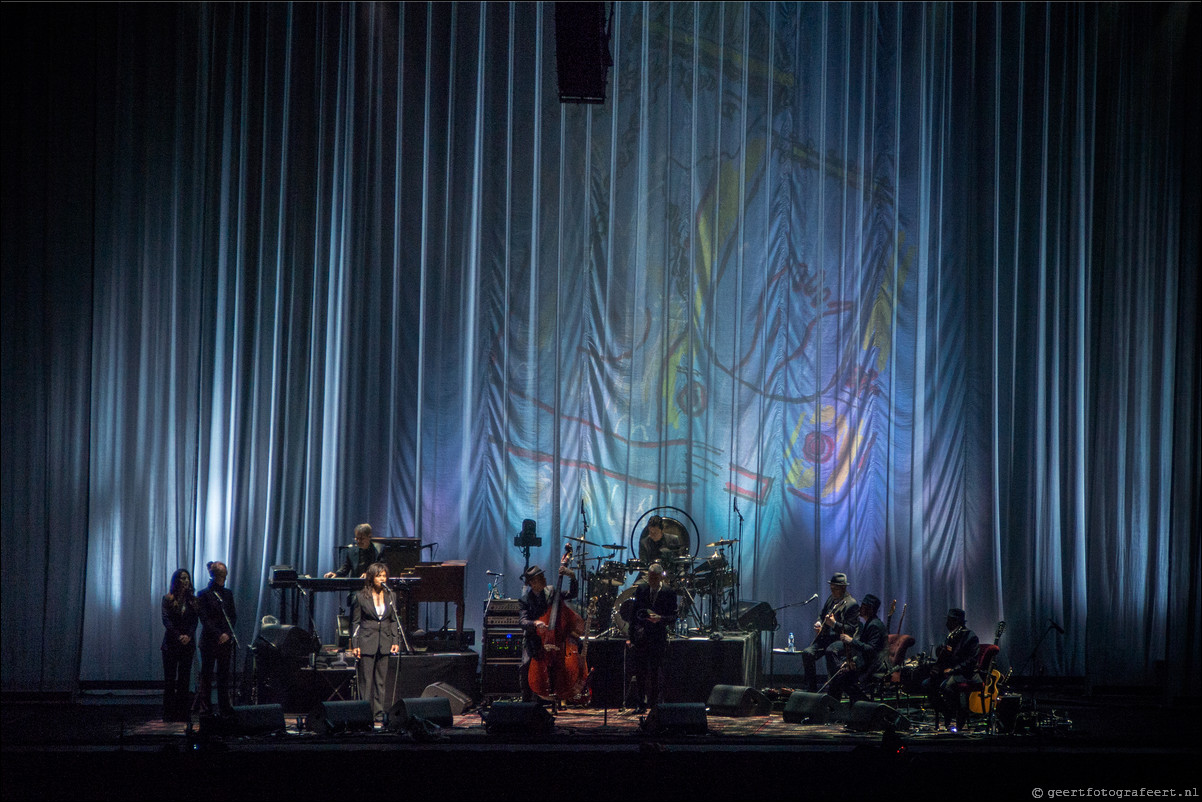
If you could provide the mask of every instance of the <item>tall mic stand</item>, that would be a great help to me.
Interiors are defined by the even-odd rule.
[[[404,653],[409,654],[413,652],[399,618],[397,607],[397,594],[385,584],[392,610],[393,619],[399,633]],[[398,652],[395,658],[393,685],[393,692],[389,699],[388,710],[392,709],[395,703],[395,699],[399,694],[399,676],[401,660],[401,656]]]
[[[218,593],[219,604],[225,621],[230,632],[230,641],[232,644],[230,675],[229,681],[231,685],[229,690],[232,704],[234,692],[238,687],[237,656],[240,646],[235,632],[234,627],[224,606],[224,599]],[[220,691],[218,692],[218,710],[220,713]]]
[[[806,606],[817,598],[819,594],[815,594],[804,602],[796,602],[784,605],[773,609],[774,614],[782,610],[797,606]],[[772,631],[770,638],[770,649],[769,654],[770,656],[769,675],[775,678],[774,667],[774,655],[775,651],[774,647],[775,631]]]

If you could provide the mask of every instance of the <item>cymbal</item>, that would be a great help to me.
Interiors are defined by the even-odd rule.
[[[567,536],[565,539],[579,542],[584,544],[593,546],[602,547],[601,545],[587,540],[583,538]]]
[[[723,547],[727,546],[732,545],[738,541],[738,539],[724,539],[711,543],[707,544],[706,548],[717,547]]]
[[[618,544],[606,544],[601,547],[612,550],[624,550],[626,547],[622,545]]]

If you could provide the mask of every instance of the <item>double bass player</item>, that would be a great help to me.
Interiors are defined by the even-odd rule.
[[[548,627],[544,619],[556,597],[557,591],[549,586],[541,566],[532,565],[523,573],[522,580],[529,588],[519,601],[520,611],[519,625],[524,629],[523,656],[519,674],[523,701],[534,701],[536,695],[530,686],[528,678],[531,660],[544,656],[543,635]],[[569,588],[561,594],[564,599],[574,598],[578,591],[578,581],[575,573],[565,565],[560,564],[558,575],[569,578]],[[578,631],[574,629],[572,634],[578,637],[584,635],[583,622],[579,622]]]

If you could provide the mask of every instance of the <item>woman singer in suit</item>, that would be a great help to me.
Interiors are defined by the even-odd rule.
[[[384,563],[376,562],[369,566],[366,573],[365,587],[357,593],[357,603],[353,605],[351,651],[359,661],[358,679],[360,698],[370,702],[374,720],[381,723],[386,707],[386,684],[389,661],[388,657],[399,653],[400,637],[395,606],[395,595],[387,585],[388,569]]]
[[[195,636],[199,620],[198,606],[189,571],[181,567],[173,573],[168,594],[162,598],[161,615],[165,631],[161,646],[165,683],[163,721],[183,721],[187,719],[191,701],[189,685],[192,665],[196,650]]]

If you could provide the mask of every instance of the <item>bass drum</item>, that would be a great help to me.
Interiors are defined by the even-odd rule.
[[[633,586],[621,592],[617,597],[614,603],[610,620],[610,626],[619,632],[624,637],[629,636],[629,627],[634,614],[634,597],[637,586]]]

